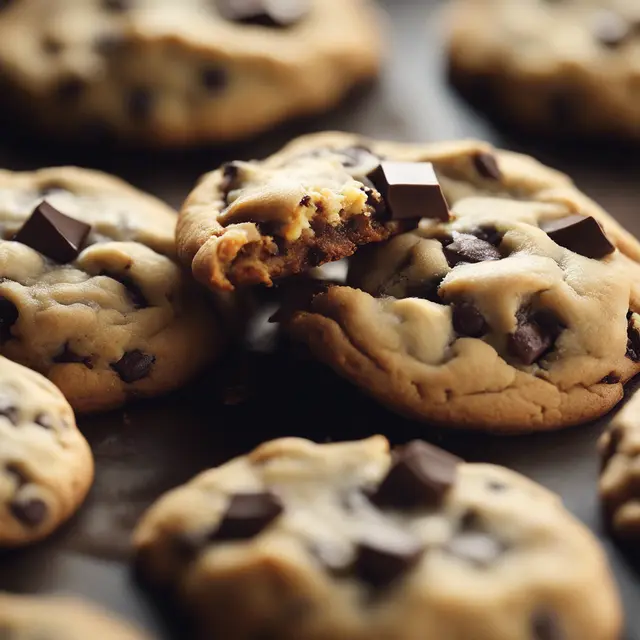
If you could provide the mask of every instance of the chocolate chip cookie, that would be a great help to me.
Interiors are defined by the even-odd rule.
[[[520,0],[513,2],[502,0],[454,0],[449,17],[451,32],[449,51],[452,78],[459,87],[473,98],[487,103],[491,110],[529,129],[567,136],[590,135],[601,137],[616,136],[626,139],[640,137],[640,76],[636,59],[640,44],[640,4],[634,0]]]
[[[144,633],[100,610],[91,605],[70,598],[21,596],[0,593],[0,637],[4,640],[84,640],[91,638],[98,640],[144,640],[148,638]]]
[[[334,105],[352,85],[376,75],[381,58],[380,15],[369,0],[104,0],[4,0],[0,4],[0,70],[4,101],[13,98],[18,107],[54,134],[101,139],[111,137],[153,145],[181,145],[238,139],[267,129],[288,118],[324,110]]]
[[[299,439],[283,439],[265,443],[248,455],[206,472],[165,496],[145,515],[134,536],[140,567],[155,582],[173,587],[200,623],[201,637],[336,640],[444,640],[547,640],[558,638],[618,639],[621,617],[617,596],[603,553],[589,532],[566,512],[555,495],[509,469],[483,464],[467,464],[446,452],[417,440],[391,453],[383,436],[358,442],[322,445]]]
[[[49,376],[77,411],[94,411],[119,406],[129,398],[156,395],[181,386],[216,357],[226,334],[220,317],[201,291],[174,261],[175,213],[163,203],[110,176],[77,168],[53,168],[30,173],[0,172],[0,354]]]
[[[84,499],[93,481],[93,459],[88,445],[76,426],[73,411],[57,387],[37,373],[0,356],[0,547],[11,547],[27,544],[44,538],[72,515]]]
[[[602,458],[602,472],[600,480],[600,493],[605,513],[609,520],[614,533],[620,537],[632,540],[640,540],[640,393],[636,391],[625,406],[618,412],[601,438],[599,444],[600,453]]]
[[[347,286],[330,286],[316,295],[296,303],[298,310],[282,318],[286,328],[321,360],[385,404],[410,417],[447,426],[510,432],[552,429],[585,422],[609,411],[622,397],[624,383],[640,371],[640,297],[638,288],[640,245],[592,201],[579,192],[567,177],[527,157],[473,142],[405,145],[367,141],[346,135],[315,137],[315,144],[340,145],[366,144],[375,154],[396,160],[433,163],[452,215],[451,221],[423,220],[418,229],[359,251],[352,260]]]
[[[421,217],[448,218],[448,210],[431,165],[422,165],[408,176],[402,163],[385,163],[363,143],[326,145],[323,137],[307,136],[291,143],[278,153],[264,161],[232,162],[204,176],[183,206],[177,228],[178,251],[183,262],[191,267],[196,279],[215,290],[230,290],[237,286],[261,283],[270,286],[276,280],[353,254],[358,247],[384,240],[404,230],[414,228]],[[416,189],[428,194],[427,201],[414,198]]]

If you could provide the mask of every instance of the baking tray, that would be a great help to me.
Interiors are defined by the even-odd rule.
[[[245,347],[189,387],[174,394],[103,415],[81,418],[79,424],[90,442],[96,458],[96,482],[87,501],[77,516],[50,539],[33,548],[0,554],[0,589],[23,593],[71,593],[92,600],[146,628],[157,638],[186,638],[181,621],[164,606],[160,616],[156,601],[137,585],[128,562],[130,533],[142,511],[164,492],[201,471],[251,449],[263,440],[296,434],[320,441],[345,440],[383,432],[395,444],[421,436],[470,460],[489,462],[511,467],[560,494],[569,510],[600,538],[608,554],[626,608],[626,640],[640,640],[640,563],[613,543],[603,529],[596,492],[599,465],[594,445],[608,418],[580,427],[552,433],[513,437],[449,433],[407,420],[388,412],[324,368],[297,356],[267,322],[272,293],[265,293],[262,310],[250,326]],[[442,3],[435,0],[386,0],[382,3],[389,14],[390,57],[380,83],[354,93],[337,110],[326,116],[298,122],[241,145],[219,149],[205,148],[181,152],[148,152],[132,150],[95,150],[56,145],[27,136],[10,126],[0,130],[0,165],[12,169],[29,169],[48,165],[77,164],[110,171],[178,206],[198,177],[228,159],[261,157],[276,150],[290,137],[314,130],[341,129],[401,141],[425,141],[479,136],[501,146],[529,153],[570,174],[584,191],[597,200],[630,230],[640,235],[640,151],[620,145],[587,146],[506,136],[468,106],[447,85],[443,54]]]

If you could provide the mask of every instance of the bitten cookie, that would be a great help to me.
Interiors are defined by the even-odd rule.
[[[19,108],[56,135],[90,137],[111,136],[152,145],[178,145],[233,140],[266,130],[287,118],[326,110],[335,104],[353,85],[376,75],[380,64],[382,36],[378,11],[369,0],[86,0],[3,0],[0,6],[0,82],[4,84],[3,101],[12,98]]]
[[[600,480],[600,494],[605,513],[611,523],[613,531],[622,538],[640,540],[640,393],[636,391],[629,401],[613,418],[606,432],[600,437],[599,448],[602,459],[602,472]]]
[[[610,410],[623,396],[623,384],[640,371],[640,290],[639,243],[573,185],[568,178],[525,156],[497,150],[477,142],[400,145],[359,140],[352,136],[316,137],[316,144],[339,145],[367,144],[376,154],[390,158],[433,163],[451,210],[451,222],[422,221],[419,229],[360,252],[353,258],[347,287],[334,286],[300,304],[297,312],[283,318],[286,328],[324,362],[382,402],[404,415],[447,426],[510,432],[553,429],[588,421]]]
[[[84,640],[91,638],[98,640],[148,640],[148,636],[131,626],[92,606],[71,598],[20,596],[0,593],[0,636],[4,640]]]
[[[92,483],[94,470],[91,452],[87,443],[76,427],[74,415],[71,408],[58,389],[40,374],[0,357],[0,547],[10,547],[28,544],[46,537],[76,511],[84,499]],[[2,617],[0,613],[0,632],[2,629]]]
[[[387,239],[403,230],[414,228],[420,215],[410,207],[393,211],[386,205],[380,190],[368,177],[379,163],[379,157],[358,141],[345,137],[344,144],[326,145],[324,137],[306,136],[291,143],[275,155],[263,161],[229,163],[203,177],[182,208],[176,234],[179,256],[192,269],[196,279],[215,290],[230,290],[236,286],[262,283],[270,286],[276,280],[353,254],[359,246]],[[445,218],[448,214],[446,205],[435,213]],[[417,179],[430,179],[428,174]]]
[[[548,640],[552,638],[614,640],[620,636],[621,616],[616,591],[602,552],[590,533],[564,510],[557,496],[506,468],[482,464],[466,464],[442,450],[417,441],[390,453],[385,438],[378,436],[359,442],[319,445],[300,439],[282,439],[263,444],[251,453],[205,473],[162,498],[143,518],[134,538],[140,564],[152,580],[172,587],[198,620],[202,637],[245,639],[268,636],[285,640],[470,640]]]
[[[451,32],[449,50],[452,80],[470,97],[487,102],[510,120],[531,129],[563,135],[619,136],[625,138],[640,138],[640,96],[638,89],[640,78],[636,59],[640,46],[640,5],[634,0],[516,0],[455,0],[450,9],[449,21]]]
[[[166,205],[115,178],[97,172],[67,167],[23,173],[0,171],[0,301],[0,353],[50,377],[77,411],[93,411],[116,407],[132,397],[157,395],[180,386],[215,358],[224,341],[224,327],[205,296],[173,260],[175,215]]]

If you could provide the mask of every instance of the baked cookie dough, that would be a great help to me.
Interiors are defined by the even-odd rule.
[[[439,143],[428,145],[404,145],[366,141],[352,136],[334,134],[315,138],[315,144],[338,145],[366,144],[374,153],[397,159],[433,162],[452,213],[450,223],[423,220],[417,230],[359,252],[352,260],[348,287],[332,286],[299,305],[298,311],[281,320],[296,339],[307,344],[315,356],[386,405],[410,417],[447,426],[508,432],[554,429],[588,421],[609,411],[623,396],[623,384],[640,371],[640,289],[640,247],[636,240],[562,175],[525,156],[494,149],[478,142]]]
[[[386,205],[379,188],[367,177],[379,166],[380,158],[359,142],[351,144],[346,136],[343,144],[327,145],[323,136],[305,136],[290,143],[278,153],[262,161],[228,163],[203,177],[182,207],[176,237],[180,259],[192,269],[196,279],[215,290],[230,290],[237,286],[261,283],[270,286],[274,281],[353,254],[359,246],[384,240],[418,224],[413,211],[392,213]],[[435,215],[444,215],[439,208]]]
[[[474,101],[486,102],[492,111],[525,128],[565,136],[586,135],[600,137],[640,138],[640,68],[637,63],[640,46],[640,4],[634,0],[453,0],[449,15],[450,35],[449,51],[451,78]]]
[[[146,634],[92,606],[71,598],[53,597],[20,596],[0,593],[0,637],[5,640],[86,640],[91,637],[100,640],[149,640]]]
[[[0,547],[12,547],[28,544],[46,537],[76,511],[84,499],[92,483],[94,470],[93,459],[89,446],[76,426],[73,411],[59,390],[43,376],[0,356]],[[3,624],[0,615],[0,631]]]
[[[158,395],[182,385],[215,358],[222,345],[225,331],[220,318],[206,299],[206,292],[195,285],[174,261],[174,232],[176,215],[168,206],[111,176],[77,168],[63,167],[23,173],[0,171],[0,354],[47,375],[62,391],[76,411],[97,411],[119,406],[129,398]],[[46,226],[46,216],[28,230],[24,223],[41,203],[91,227],[75,258],[63,263],[74,254],[72,247]]]
[[[507,468],[483,464],[466,464],[446,452],[416,441],[390,454],[386,439],[379,436],[358,442],[322,445],[299,439],[273,440],[167,494],[144,516],[134,536],[140,567],[156,583],[171,587],[199,622],[202,637],[246,639],[261,637],[288,640],[533,640],[567,639],[618,640],[622,620],[617,595],[603,553],[589,532],[564,510],[557,496]]]
[[[0,81],[4,86],[3,101],[13,98],[19,109],[56,135],[76,135],[86,139],[108,136],[150,145],[180,145],[233,140],[263,131],[291,117],[323,111],[334,105],[353,85],[376,75],[380,64],[382,36],[378,11],[369,0],[100,0],[3,0],[0,4]]]
[[[603,503],[605,513],[615,534],[621,538],[640,540],[640,393],[636,391],[627,403],[613,418],[607,430],[601,437],[599,447],[602,460],[602,472],[600,480],[600,496]]]

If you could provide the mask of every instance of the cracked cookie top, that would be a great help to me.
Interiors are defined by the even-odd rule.
[[[364,441],[321,445],[295,438],[266,442],[251,453],[202,474],[161,498],[141,520],[133,539],[142,571],[158,584],[171,587],[197,619],[204,637],[367,640],[399,639],[543,640],[568,637],[614,640],[621,629],[620,607],[603,553],[589,532],[566,512],[556,496],[515,472],[487,464],[466,464],[446,452],[417,440],[390,453],[387,441],[381,435]]]
[[[93,480],[93,459],[88,445],[76,426],[73,411],[59,390],[40,374],[0,357],[0,547],[9,547],[27,544],[44,538],[72,515],[82,502]]]
[[[0,172],[0,353],[46,375],[59,386],[76,411],[99,410],[121,405],[128,397],[154,395],[178,387],[215,357],[225,332],[204,295],[173,260],[175,213],[163,203],[110,176],[76,168],[57,168],[28,173]],[[31,247],[42,248],[32,232],[16,234],[42,201],[70,217],[90,225],[90,230],[75,258],[63,263]],[[53,231],[44,229],[39,232],[50,239]]]
[[[347,287],[328,286],[284,322],[291,332],[340,373],[400,413],[442,425],[503,431],[520,431],[557,428],[586,421],[606,412],[622,398],[622,385],[640,370],[638,259],[640,255],[638,243],[594,203],[578,192],[566,177],[526,157],[471,142],[417,146],[368,143],[371,148],[390,157],[433,161],[453,218],[448,222],[423,220],[419,229],[362,250],[352,260]],[[329,145],[352,138],[324,138]]]

